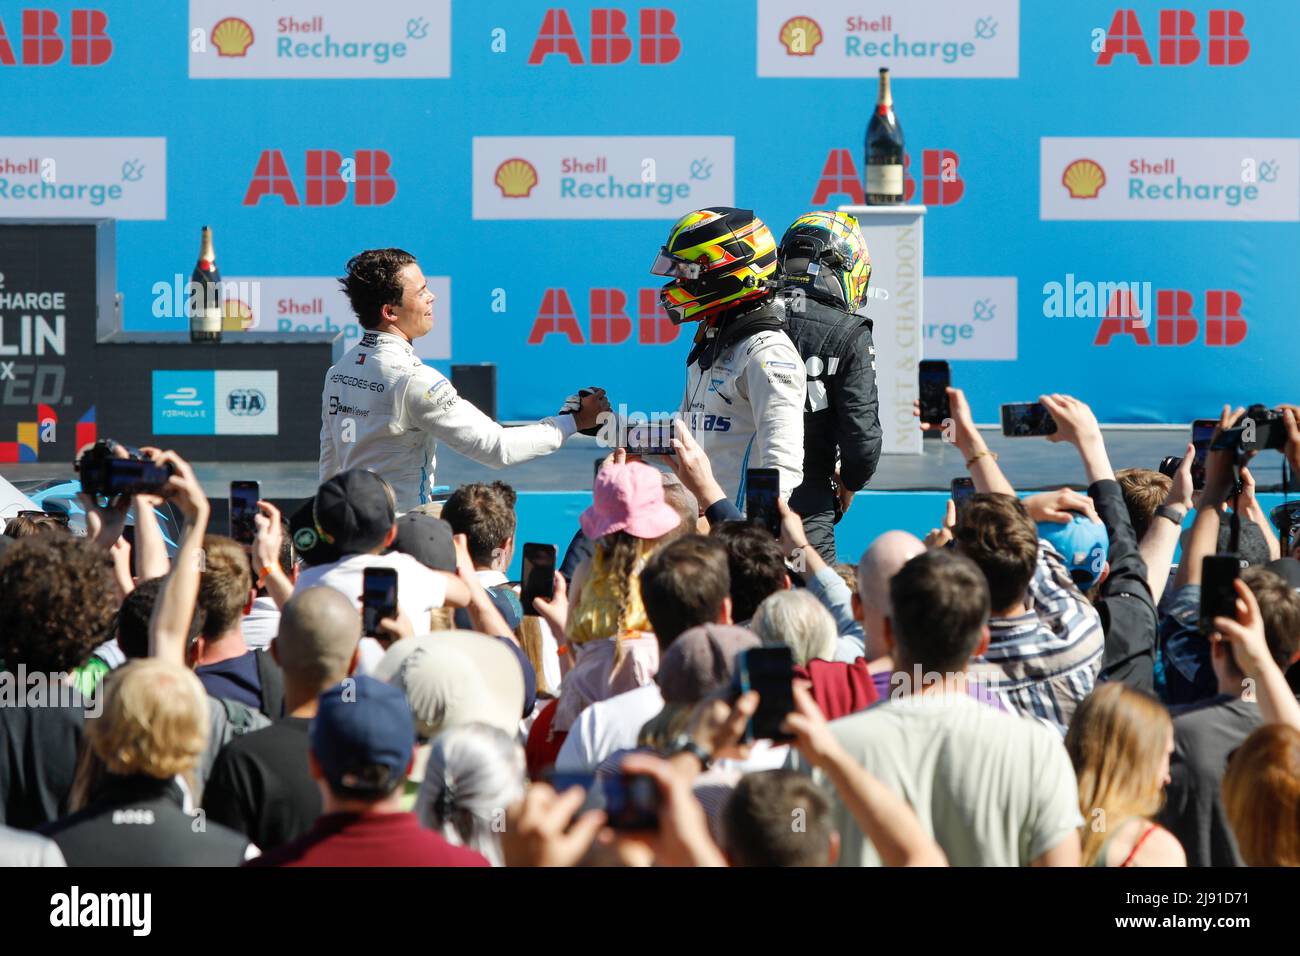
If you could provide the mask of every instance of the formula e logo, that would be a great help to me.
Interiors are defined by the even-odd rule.
[[[259,389],[247,388],[232,390],[227,397],[227,409],[232,415],[243,416],[253,416],[260,415],[266,410],[266,397]]]
[[[197,387],[181,387],[164,395],[164,399],[180,407],[197,407],[202,405],[203,401],[199,397]]]

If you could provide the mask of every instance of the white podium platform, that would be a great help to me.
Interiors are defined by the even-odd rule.
[[[845,205],[837,208],[856,217],[865,236],[872,263],[869,301],[860,313],[873,320],[873,338],[876,350],[876,373],[884,454],[922,454],[922,436],[912,413],[912,403],[918,396],[918,363],[922,357],[922,294],[924,270],[923,224],[927,208],[921,205],[863,206]]]

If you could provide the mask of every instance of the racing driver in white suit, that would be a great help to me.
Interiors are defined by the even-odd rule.
[[[352,258],[340,283],[366,333],[326,374],[323,391],[320,468],[321,482],[341,471],[356,468],[372,470],[389,483],[395,493],[397,511],[403,512],[431,500],[437,440],[477,462],[499,469],[557,451],[574,431],[595,432],[600,414],[610,409],[602,389],[594,389],[583,397],[571,396],[557,415],[525,426],[502,427],[458,395],[448,379],[417,357],[412,342],[432,330],[434,297],[414,256],[399,249],[368,250]]]
[[[674,323],[702,322],[687,360],[687,383],[680,414],[711,461],[715,477],[740,509],[744,507],[746,471],[751,468],[777,468],[781,497],[786,499],[801,484],[804,455],[804,408],[807,375],[800,354],[784,329],[784,311],[774,306],[773,280],[777,269],[777,245],[768,227],[749,210],[715,206],[687,214],[675,224],[651,271],[674,279],[661,289],[660,301]]]

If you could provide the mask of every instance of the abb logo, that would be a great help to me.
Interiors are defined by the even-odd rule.
[[[955,204],[964,196],[965,182],[958,174],[959,156],[955,151],[944,149],[925,149],[922,154],[922,173],[921,182],[922,202],[927,205],[938,206]],[[847,195],[854,204],[865,204],[862,179],[849,149],[834,149],[830,153],[824,166],[811,202],[814,206],[822,204],[832,195]],[[910,174],[910,154],[904,153],[904,202],[910,202],[916,193],[916,181]]]
[[[338,152],[331,150],[306,150],[305,204],[300,201],[298,191],[280,149],[262,151],[242,205],[257,206],[266,196],[279,196],[287,206],[330,206],[342,203],[347,197],[350,183],[353,187],[353,202],[355,206],[380,206],[390,203],[397,191],[396,181],[390,173],[391,157],[384,150],[358,150],[353,158],[345,158]]]
[[[633,40],[626,31],[629,16],[621,10],[614,8],[598,8],[591,11],[590,64],[595,65],[616,65],[628,61],[632,54]],[[681,52],[681,42],[674,32],[676,17],[670,9],[644,8],[639,11],[639,63],[661,65],[675,61]],[[564,56],[570,64],[584,64],[582,49],[565,8],[552,8],[547,10],[528,60],[529,65],[539,65],[550,55]]]
[[[589,293],[589,344],[621,344],[632,338],[633,320],[627,311],[628,296],[618,288],[592,288]],[[546,290],[528,339],[529,346],[542,343],[548,335],[564,335],[571,344],[583,345],[584,339],[567,290],[563,288],[551,288]],[[644,345],[669,344],[677,338],[679,328],[668,319],[660,306],[658,288],[642,288],[638,290],[637,343]]]
[[[72,66],[99,66],[112,57],[113,41],[106,34],[108,19],[103,11],[92,9],[71,10],[68,34],[69,60]],[[22,14],[21,65],[44,66],[56,64],[63,56],[66,43],[59,33],[60,21],[57,12],[44,9],[23,9]],[[0,65],[13,66],[19,65],[2,19],[0,19]]]
[[[1163,66],[1193,64],[1201,54],[1201,41],[1196,35],[1196,14],[1184,9],[1160,10],[1159,29],[1159,64]],[[1249,57],[1250,42],[1242,33],[1246,18],[1239,10],[1210,10],[1208,17],[1207,59],[1210,66],[1236,66]],[[1119,9],[1115,13],[1096,61],[1096,65],[1109,65],[1117,55],[1135,55],[1138,65],[1152,66],[1153,60],[1136,12],[1130,9]]]
[[[1157,290],[1155,318],[1156,346],[1181,346],[1190,344],[1195,340],[1202,324],[1193,312],[1195,301],[1192,293],[1179,289]],[[1242,296],[1234,290],[1206,290],[1205,295],[1204,318],[1204,343],[1209,346],[1236,346],[1246,338],[1247,322],[1241,314]],[[1100,321],[1094,346],[1107,346],[1116,335],[1131,335],[1137,345],[1151,345],[1150,323],[1136,316],[1131,293],[1117,293],[1112,296],[1105,318]]]

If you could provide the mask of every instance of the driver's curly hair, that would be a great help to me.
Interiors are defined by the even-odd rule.
[[[363,251],[349,260],[346,267],[347,275],[339,279],[339,284],[347,296],[358,321],[365,330],[372,330],[379,327],[382,308],[386,305],[397,306],[401,303],[403,291],[400,273],[403,268],[417,261],[413,255],[401,249],[388,248]]]
[[[85,663],[95,648],[110,639],[118,603],[109,554],[85,539],[68,535],[42,534],[21,539],[8,549],[0,561],[0,658],[9,670],[22,663],[28,670],[49,673],[69,672]]]

